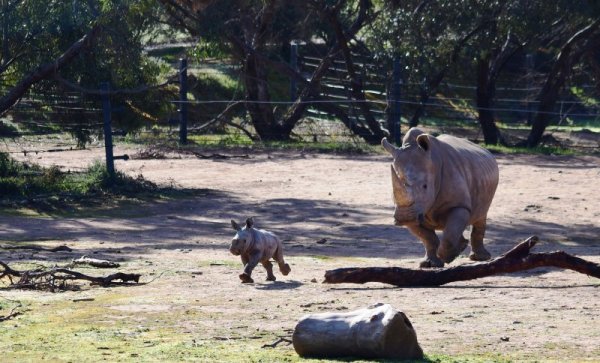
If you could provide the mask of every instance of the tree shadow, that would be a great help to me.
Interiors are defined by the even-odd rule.
[[[15,216],[4,216],[0,222],[0,243],[20,244],[24,243],[48,246],[48,240],[53,245],[70,244],[74,251],[70,253],[23,252],[18,254],[0,248],[0,259],[11,261],[34,256],[49,261],[64,261],[65,256],[86,256],[123,261],[139,258],[158,249],[179,250],[186,253],[204,250],[219,250],[226,254],[229,243],[234,234],[228,220],[255,216],[255,226],[273,231],[284,241],[285,256],[340,257],[376,257],[403,260],[421,258],[424,252],[422,244],[403,227],[394,226],[392,222],[393,206],[354,205],[319,199],[279,198],[249,201],[243,195],[211,190],[203,190],[185,197],[147,201],[132,209],[114,210],[115,215],[30,218]],[[600,255],[600,245],[596,242],[600,227],[590,224],[572,226],[529,219],[521,219],[508,222],[491,221],[488,225],[486,244],[493,256],[498,256],[534,233],[542,240],[535,252],[549,248],[564,247],[567,253]]]

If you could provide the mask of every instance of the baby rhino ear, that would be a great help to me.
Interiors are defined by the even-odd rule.
[[[246,219],[246,228],[252,228],[253,224],[253,218],[251,217]]]
[[[233,229],[237,231],[241,230],[241,227],[233,220],[231,220],[231,224]]]

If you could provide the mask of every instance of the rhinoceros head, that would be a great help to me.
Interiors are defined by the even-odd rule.
[[[242,254],[246,250],[246,246],[250,243],[253,237],[252,234],[251,229],[253,225],[253,218],[246,218],[246,224],[243,228],[238,225],[234,220],[231,220],[232,229],[236,230],[236,234],[233,238],[229,249],[232,254],[236,256]]]
[[[436,171],[432,156],[432,149],[435,145],[435,138],[419,131],[406,134],[401,148],[396,147],[383,138],[382,145],[394,158],[391,167],[393,194],[395,209],[394,217],[397,224],[405,224],[415,222],[421,222],[424,216],[432,206],[435,200],[435,183]]]

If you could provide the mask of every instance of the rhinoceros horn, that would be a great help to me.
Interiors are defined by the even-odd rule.
[[[386,137],[384,137],[381,142],[382,145],[385,150],[393,156],[397,153],[398,149],[397,147],[388,142]]]
[[[393,195],[395,203],[398,207],[402,207],[411,206],[414,202],[411,194],[409,194],[405,186],[401,181],[398,176],[393,166],[391,166],[392,184]]]

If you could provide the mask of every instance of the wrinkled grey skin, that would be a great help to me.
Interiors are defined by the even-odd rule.
[[[441,267],[455,259],[466,247],[468,242],[463,236],[463,232],[468,225],[473,225],[470,238],[471,250],[470,259],[480,261],[489,259],[491,255],[484,247],[483,242],[486,226],[487,213],[497,188],[499,176],[498,167],[493,155],[484,149],[467,140],[447,135],[436,137],[424,133],[417,128],[411,128],[405,136],[401,148],[394,147],[384,138],[381,145],[395,158],[391,166],[393,197],[395,205],[394,219],[397,225],[404,225],[423,243],[426,251],[425,257],[420,263],[420,267]],[[435,230],[443,230],[442,241],[438,239]]]
[[[253,228],[253,221],[251,217],[246,220],[246,225],[242,228],[232,219],[231,224],[236,233],[231,242],[229,250],[234,255],[240,255],[245,270],[239,276],[243,283],[250,283],[254,282],[251,276],[253,270],[259,262],[263,265],[267,272],[267,281],[275,281],[276,279],[273,273],[273,266],[270,260],[272,258],[277,262],[280,270],[283,275],[288,275],[291,270],[290,266],[284,261],[282,243],[276,235],[268,231]]]

